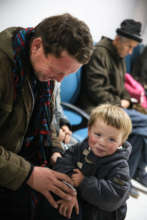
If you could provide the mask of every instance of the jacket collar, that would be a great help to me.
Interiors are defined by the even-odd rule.
[[[125,58],[121,58],[118,53],[114,45],[112,44],[113,40],[107,37],[103,36],[102,37],[100,41],[101,42],[98,42],[97,46],[106,48],[116,60],[121,60]]]

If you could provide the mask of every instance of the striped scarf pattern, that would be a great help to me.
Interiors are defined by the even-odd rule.
[[[51,133],[50,126],[51,119],[50,104],[54,86],[54,82],[52,80],[47,82],[42,82],[38,81],[32,69],[29,74],[31,74],[31,85],[34,97],[35,97],[35,104],[34,108],[28,129],[27,133],[24,139],[24,142],[22,150],[22,155],[31,162],[37,165],[41,165],[43,166],[47,164],[46,152],[47,148],[46,146],[50,146],[51,142],[51,138],[50,137]],[[23,29],[18,32],[15,36],[13,43],[14,57],[15,63],[15,67],[13,71],[14,73],[14,78],[15,100],[19,95],[21,91],[26,75],[24,68],[25,62],[28,61],[29,53],[28,55],[29,47],[29,41],[34,32],[32,27],[31,28]],[[37,155],[33,153],[37,151]]]

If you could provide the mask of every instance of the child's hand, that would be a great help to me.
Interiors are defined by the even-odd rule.
[[[72,200],[61,200],[57,201],[58,206],[58,210],[60,214],[67,218],[71,218],[72,211],[75,206],[76,215],[77,214],[78,216],[79,212],[79,207],[78,202],[76,196],[74,196],[73,195]]]
[[[73,172],[74,170],[74,175],[73,173],[71,177],[73,181],[75,187],[78,187],[83,180],[84,179],[84,175],[82,173],[79,169],[74,169]]]
[[[53,166],[55,164],[58,157],[62,157],[62,155],[58,152],[54,152],[51,157],[50,160],[50,162]]]
[[[68,144],[70,141],[72,133],[68,126],[67,125],[63,125],[60,129],[59,132],[59,136],[58,136],[60,141],[65,142],[63,143]]]

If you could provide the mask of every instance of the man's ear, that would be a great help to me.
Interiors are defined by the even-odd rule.
[[[38,38],[34,38],[32,41],[31,46],[31,53],[36,53],[41,47],[42,49],[42,39],[40,37],[36,37]]]
[[[116,45],[120,40],[120,36],[118,35],[116,35],[113,41],[113,45]]]

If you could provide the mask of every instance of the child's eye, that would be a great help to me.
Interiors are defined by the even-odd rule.
[[[100,137],[102,135],[99,133],[95,133],[96,136]]]
[[[110,138],[108,139],[112,142],[115,142],[115,139],[114,138]]]

